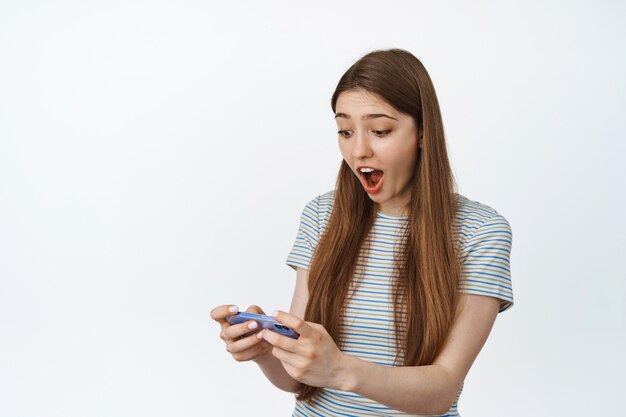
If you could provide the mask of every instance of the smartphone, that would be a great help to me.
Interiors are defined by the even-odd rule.
[[[247,333],[242,337],[246,337],[263,329],[271,330],[294,339],[298,339],[299,335],[298,333],[286,326],[280,323],[270,316],[256,314],[244,312],[240,312],[225,318],[232,325],[242,323],[251,320],[257,321],[260,327],[251,332]]]

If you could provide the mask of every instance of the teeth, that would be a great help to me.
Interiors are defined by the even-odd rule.
[[[366,173],[372,172],[375,170],[372,168],[361,168],[360,171]]]

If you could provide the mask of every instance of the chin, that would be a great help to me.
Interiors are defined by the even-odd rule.
[[[367,194],[370,199],[376,203],[380,204],[386,201],[386,199],[378,193],[376,194]]]

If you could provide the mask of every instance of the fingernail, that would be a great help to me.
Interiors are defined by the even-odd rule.
[[[238,306],[231,306],[229,309],[229,311],[235,313],[233,312],[238,312],[239,308]]]
[[[254,322],[249,323],[248,326],[249,329],[253,329],[257,327],[257,323],[253,321]]]
[[[272,312],[272,316],[275,317],[280,313],[278,312],[280,311],[276,310]]]
[[[261,331],[257,333],[257,338],[259,338],[259,339],[263,338],[263,336],[264,330],[261,330]]]

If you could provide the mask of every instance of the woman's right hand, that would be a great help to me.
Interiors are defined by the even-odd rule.
[[[226,317],[237,313],[238,309],[231,311],[230,308],[237,308],[237,306],[229,305],[222,305],[213,309],[210,313],[211,318],[218,322],[221,326],[220,337],[226,344],[226,349],[236,361],[242,362],[251,360],[255,361],[267,355],[272,350],[272,345],[263,339],[259,339],[256,334],[260,324],[253,320],[233,325],[226,321]],[[262,309],[255,305],[247,307],[246,312],[265,315]],[[241,336],[254,331],[254,333],[246,337]]]

